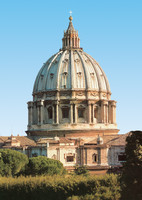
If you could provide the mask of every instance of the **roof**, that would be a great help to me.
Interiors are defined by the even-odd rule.
[[[49,139],[50,138],[40,138],[37,142],[37,144],[47,144],[45,143],[54,144],[58,144],[62,143],[66,144],[69,143],[69,144],[74,142],[70,140],[69,139],[64,137],[60,137],[58,140],[53,138]]]
[[[66,32],[66,33],[70,33],[76,30],[74,28],[71,20],[69,23],[69,24],[68,28]]]
[[[124,134],[120,135],[119,136],[119,137],[113,140],[110,140],[108,143],[109,145],[114,146],[125,146],[126,144],[126,139],[129,133]]]
[[[126,137],[127,137],[129,133],[127,133],[125,134],[111,135],[107,135],[101,136],[103,139],[103,144],[107,144],[113,146],[125,146],[126,144]],[[84,144],[91,145],[92,145],[95,144],[93,145],[97,144],[97,135],[96,138]]]
[[[19,143],[20,141],[20,146],[24,147],[25,146],[36,146],[36,142],[35,141],[31,139],[26,136],[13,136]],[[8,141],[10,141],[9,136],[0,136],[0,147],[4,146],[4,144]]]

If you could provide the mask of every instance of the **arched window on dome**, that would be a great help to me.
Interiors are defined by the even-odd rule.
[[[51,105],[48,109],[48,118],[51,119],[52,119],[52,107]]]
[[[69,118],[69,107],[65,106],[66,107],[62,107],[62,118]]]
[[[98,159],[98,155],[94,153],[92,156],[92,161],[93,163],[97,163]]]

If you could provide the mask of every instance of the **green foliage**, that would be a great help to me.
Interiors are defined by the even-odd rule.
[[[19,173],[24,167],[28,162],[28,157],[25,155],[17,151],[8,149],[4,149],[0,150],[0,175],[3,176],[13,176]]]
[[[134,199],[132,200],[138,199],[142,199],[142,131],[132,131],[129,135],[126,140],[127,142],[125,150],[126,154],[126,162],[124,165],[122,176],[122,182],[123,186],[122,191],[122,199]]]
[[[0,178],[0,199],[9,200],[13,200],[18,199],[23,200],[28,199],[41,200],[64,200],[66,199],[71,200],[76,200],[80,199],[85,200],[93,200],[91,199],[100,200],[116,200],[120,199],[120,193],[119,176],[111,174],[113,175],[97,176],[68,176],[70,175],[62,176],[57,175],[51,176],[43,176],[29,177],[7,178]]]
[[[89,171],[87,170],[86,166],[80,166],[82,167],[77,166],[75,169],[75,174],[77,175],[81,175],[88,176],[89,175]]]
[[[26,168],[26,174],[29,175],[35,176],[36,175],[43,175],[50,174],[48,175],[59,174],[64,174],[65,172],[65,170],[62,163],[60,161],[51,159],[44,156],[37,156],[39,157],[34,157],[29,159],[29,162]]]

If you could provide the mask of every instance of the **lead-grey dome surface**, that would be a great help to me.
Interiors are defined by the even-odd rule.
[[[97,62],[89,55],[82,50],[80,49],[78,50],[62,50],[57,53],[50,58],[49,59],[43,66],[39,72],[36,78],[33,91],[33,94],[35,94],[42,91],[42,92],[46,91],[55,90],[76,90],[80,89],[87,90],[92,90],[109,93],[111,92],[108,80],[104,72]]]

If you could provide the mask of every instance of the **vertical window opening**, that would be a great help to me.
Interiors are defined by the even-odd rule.
[[[84,110],[86,109],[82,108],[78,108],[78,117],[80,118],[84,118]]]
[[[63,107],[62,110],[62,118],[69,118],[69,108],[67,107]]]
[[[48,118],[51,119],[52,119],[52,109],[51,105],[48,109]]]

